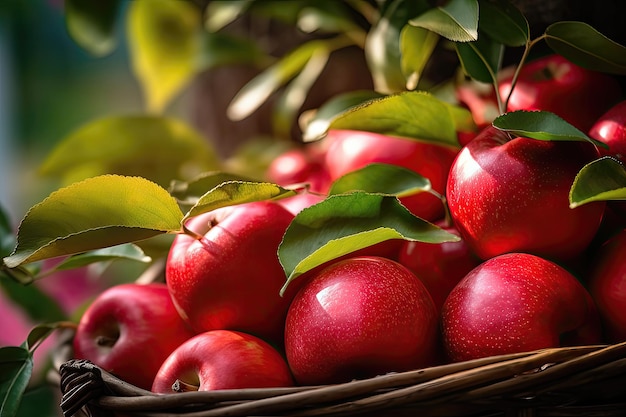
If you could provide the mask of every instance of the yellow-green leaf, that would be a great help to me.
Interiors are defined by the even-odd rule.
[[[196,71],[196,61],[201,45],[200,35],[202,26],[201,21],[201,10],[189,1],[151,0],[149,1],[134,1],[129,3],[127,27],[132,66],[135,74],[140,83],[144,93],[147,109],[152,112],[161,112],[173,97],[185,87]]]
[[[8,267],[13,268],[22,264],[44,259],[74,254],[141,240],[161,234],[179,232],[183,215],[175,199],[164,189],[145,178],[114,175],[105,175],[88,179],[57,190],[29,210],[19,226],[16,247],[11,255],[3,259]]]
[[[571,209],[595,201],[626,200],[626,167],[619,161],[611,157],[603,157],[584,166],[578,174],[570,190],[569,199]]]

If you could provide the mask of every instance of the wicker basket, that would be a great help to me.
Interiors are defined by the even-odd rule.
[[[387,416],[602,416],[626,416],[626,342],[609,345],[559,348],[492,357],[406,372],[388,374],[368,379],[326,386],[227,390],[158,395],[126,383],[87,361],[69,360],[70,348],[68,343],[56,353],[59,373],[55,377],[62,390],[61,409],[66,417],[83,415],[102,416],[108,415],[178,417],[241,416],[331,416],[354,415]]]

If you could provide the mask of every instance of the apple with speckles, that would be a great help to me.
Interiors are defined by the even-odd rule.
[[[599,316],[592,297],[583,285],[569,272],[555,263],[533,255],[520,253],[509,253],[492,258],[475,268],[453,289],[442,307],[441,324],[444,348],[451,361],[461,361],[495,355],[529,351],[544,348],[602,343],[602,336]]]
[[[438,341],[438,313],[430,295],[416,276],[399,263],[385,258],[372,256],[362,256],[345,259],[332,264],[309,278],[294,298],[288,312],[285,328],[285,350],[287,359],[297,384],[308,385],[336,383],[392,372],[406,371],[435,364]]]
[[[599,157],[598,149],[591,143],[578,141],[546,141],[520,137],[511,137],[505,132],[491,126],[484,130],[461,150],[451,168],[448,179],[446,195],[451,217],[460,235],[478,257],[484,260],[509,252],[526,252],[557,261],[569,262],[586,250],[597,232],[606,206],[606,202],[595,202],[571,209],[569,205],[569,192],[576,176],[583,166]]]

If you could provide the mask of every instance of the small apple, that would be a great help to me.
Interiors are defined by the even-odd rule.
[[[320,202],[326,198],[326,196],[312,192],[306,189],[298,192],[296,195],[276,200],[277,203],[284,207],[295,216],[304,209]]]
[[[489,259],[474,269],[451,291],[442,308],[441,321],[444,347],[451,361],[460,361],[489,356],[553,347],[600,343],[602,339],[599,318],[594,302],[588,292],[576,278],[557,264],[534,255],[519,253],[511,253]]]
[[[179,346],[163,363],[154,380],[151,391],[162,394],[191,391],[204,391],[226,389],[263,388],[293,386],[293,379],[286,361],[276,349],[262,339],[245,333],[226,330],[214,330],[198,334]]]
[[[579,170],[585,165],[598,157],[598,152],[594,145],[587,142],[561,141],[544,141],[520,137],[511,139],[507,134],[493,127],[488,127],[462,149],[450,170],[447,186],[447,199],[451,217],[457,229],[474,253],[484,260],[508,252],[527,252],[550,259],[562,261],[572,260],[587,248],[599,227],[606,204],[602,202],[587,204],[573,209],[569,208],[569,191]]]
[[[285,349],[287,361],[298,384],[325,384],[350,381],[355,378],[365,378],[393,371],[404,371],[434,364],[438,339],[438,315],[430,294],[416,276],[397,262],[382,257],[365,256],[349,258],[333,263],[308,279],[294,298],[288,312],[285,328]]]
[[[623,100],[612,107],[605,113],[599,117],[589,131],[589,136],[608,145],[608,149],[600,148],[600,152],[604,155],[615,157],[626,164],[626,100]]]
[[[623,98],[620,84],[615,78],[607,74],[586,69],[576,65],[558,54],[552,54],[534,60],[527,63],[520,69],[518,78],[508,101],[507,111],[524,110],[540,110],[549,111],[558,115],[583,132],[587,132],[598,118],[612,106]],[[512,85],[512,76],[511,71],[502,71],[508,75],[499,81],[499,91],[504,101],[511,91]]]
[[[443,195],[449,169],[459,149],[410,139],[390,136],[363,131],[343,130],[330,130],[325,140],[327,148],[326,155],[326,166],[332,181],[348,173],[364,167],[372,163],[383,163],[396,165],[412,170],[429,179],[433,190]],[[401,198],[401,202],[415,215],[429,221],[439,220],[444,215],[444,207],[439,197],[427,192],[424,192]]]
[[[166,281],[174,302],[181,315],[196,332],[223,329],[237,330],[253,334],[266,340],[278,343],[282,341],[284,319],[295,288],[282,297],[278,294],[285,281],[285,275],[277,255],[278,247],[287,228],[294,216],[286,209],[273,201],[260,201],[221,208],[192,218],[185,226],[198,235],[179,234],[172,243],[166,264]]]
[[[430,293],[437,308],[439,311],[449,293],[462,278],[481,262],[471,251],[463,239],[455,242],[446,242],[435,244],[416,241],[404,241],[397,260],[414,273],[424,284]],[[457,230],[441,221],[436,224],[450,233],[460,236]]]
[[[166,285],[161,283],[143,284],[128,283],[110,287],[94,299],[81,317],[73,341],[74,357],[78,359],[87,359],[129,383],[141,388],[150,389],[153,379],[164,360],[182,343],[196,334],[190,330],[179,315],[172,302]]]
[[[268,180],[282,186],[288,186],[298,184],[308,184],[311,191],[318,193],[326,193],[330,185],[330,178],[328,173],[324,166],[323,161],[324,155],[320,147],[316,144],[308,145],[289,149],[280,154],[271,161],[266,171],[266,176]]]
[[[596,252],[590,264],[590,270],[587,283],[592,296],[596,302],[604,325],[605,335],[610,343],[614,343],[626,341],[626,229],[623,229],[603,244]]]

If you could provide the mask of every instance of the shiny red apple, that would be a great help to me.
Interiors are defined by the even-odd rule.
[[[613,343],[626,341],[626,229],[623,229],[599,247],[591,261],[587,284],[600,312],[608,341]]]
[[[520,137],[512,138],[494,127],[488,127],[462,149],[450,170],[447,186],[447,200],[452,218],[457,229],[474,253],[484,260],[507,252],[528,252],[550,259],[567,261],[573,259],[585,250],[592,240],[599,227],[606,204],[602,202],[587,204],[573,209],[569,208],[569,191],[576,175],[583,166],[598,157],[598,151],[592,143],[569,141],[544,141]]]
[[[281,298],[279,292],[285,281],[285,274],[279,261],[277,251],[283,235],[294,216],[286,209],[275,202],[261,201],[222,208],[200,215],[189,220],[186,226],[199,236],[183,234],[177,236],[171,246],[166,265],[166,281],[174,302],[183,318],[198,332],[220,329],[240,330],[277,343],[282,340],[284,320],[294,290]]]
[[[293,379],[285,359],[276,349],[262,339],[246,333],[226,330],[214,330],[199,334],[182,344],[164,361],[155,378],[152,387],[153,392],[165,394],[170,393],[227,389],[285,387],[293,385]]]
[[[612,107],[597,119],[589,131],[589,136],[608,145],[609,149],[600,148],[600,152],[604,155],[613,156],[621,161],[626,163],[626,100],[623,100]]]
[[[325,140],[327,148],[325,162],[332,181],[348,173],[364,167],[372,163],[383,163],[396,165],[412,170],[429,179],[433,190],[443,195],[449,169],[459,149],[410,139],[389,136],[370,132],[347,130],[330,130]],[[439,197],[427,192],[424,192],[401,198],[401,202],[415,215],[424,219],[431,221],[437,220],[444,216],[444,207]]]
[[[461,361],[488,356],[534,350],[543,348],[601,343],[602,339],[599,318],[594,302],[585,287],[569,272],[556,264],[534,255],[518,253],[511,253],[492,258],[475,268],[453,289],[443,305],[441,319],[444,346],[450,359],[454,361]]]
[[[587,132],[598,118],[612,106],[624,97],[618,80],[610,75],[581,67],[556,54],[551,54],[523,64],[519,76],[508,101],[507,111],[524,110],[540,110],[549,111],[558,115],[583,132]],[[506,75],[499,83],[499,91],[504,101],[511,91],[512,85],[512,72],[504,70]]]
[[[181,344],[195,335],[181,318],[172,302],[166,285],[161,283],[143,284],[128,283],[111,287],[100,294],[89,306],[80,319],[73,342],[74,357],[78,359],[86,359],[133,385],[150,390],[154,378],[164,360]]]
[[[334,263],[309,278],[294,298],[289,310],[285,327],[285,350],[288,362],[297,384],[324,384],[349,381],[356,378],[364,378],[395,371],[404,371],[434,364],[438,339],[438,315],[430,294],[416,276],[399,263],[380,257],[353,257]]]
[[[313,144],[292,148],[283,152],[273,159],[266,170],[266,176],[268,180],[282,186],[289,186],[299,184],[307,184],[310,190],[317,193],[326,193],[330,185],[330,177],[323,163],[324,153],[320,145],[313,143]]]

